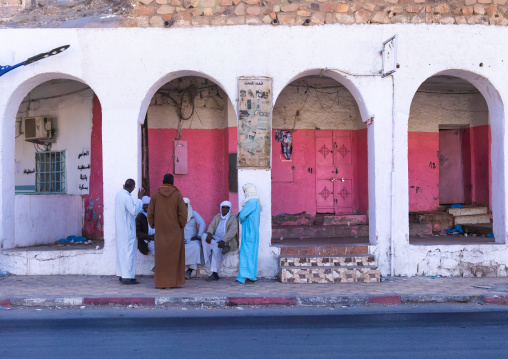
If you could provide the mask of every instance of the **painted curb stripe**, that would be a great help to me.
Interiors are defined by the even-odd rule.
[[[372,297],[368,297],[368,303],[377,304],[401,304],[401,297],[399,296],[370,296]]]
[[[155,297],[111,297],[109,298],[83,298],[83,304],[86,305],[132,305],[151,306],[155,306]]]
[[[484,299],[486,303],[504,305],[508,305],[508,297],[506,296],[491,296],[487,297],[487,295]]]
[[[296,297],[228,297],[226,301],[226,306],[250,305],[296,305],[297,303]]]

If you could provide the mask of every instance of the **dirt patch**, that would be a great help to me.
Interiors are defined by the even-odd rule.
[[[37,3],[32,9],[27,9],[8,19],[0,22],[0,28],[82,28],[124,27],[133,27],[137,26],[137,21],[133,15],[132,17],[134,0],[79,0],[60,3],[45,4]]]

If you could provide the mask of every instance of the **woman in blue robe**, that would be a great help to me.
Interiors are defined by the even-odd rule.
[[[256,188],[252,183],[248,183],[242,186],[245,195],[245,199],[242,203],[243,208],[238,215],[239,220],[242,226],[242,232],[240,245],[239,268],[239,274],[237,278],[237,282],[245,283],[246,280],[255,281],[257,274],[257,265],[259,242],[259,236],[260,214],[261,208],[259,198],[257,194]]]

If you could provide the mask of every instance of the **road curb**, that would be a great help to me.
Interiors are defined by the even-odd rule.
[[[345,306],[357,306],[372,304],[390,305],[407,304],[466,303],[484,303],[502,305],[508,305],[508,296],[490,295],[457,295],[406,294],[402,295],[354,295],[304,296],[287,296],[261,297],[247,296],[243,297],[209,296],[205,297],[193,296],[168,297],[62,297],[0,298],[0,307],[70,307],[83,306],[132,305],[153,307],[162,306],[168,307],[187,306],[213,306],[217,307],[232,306],[262,306],[277,305],[315,307],[340,305]]]
[[[88,298],[83,298],[83,305],[92,305],[96,306],[107,305],[128,305],[149,306],[155,306],[155,297],[116,297],[98,298],[90,297]]]
[[[226,303],[227,306],[234,306],[249,305],[253,306],[266,305],[297,305],[297,297],[228,297]]]

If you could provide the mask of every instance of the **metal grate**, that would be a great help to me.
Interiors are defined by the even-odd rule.
[[[44,152],[36,152],[36,192],[51,193],[66,193],[65,168],[65,151],[46,151]]]

